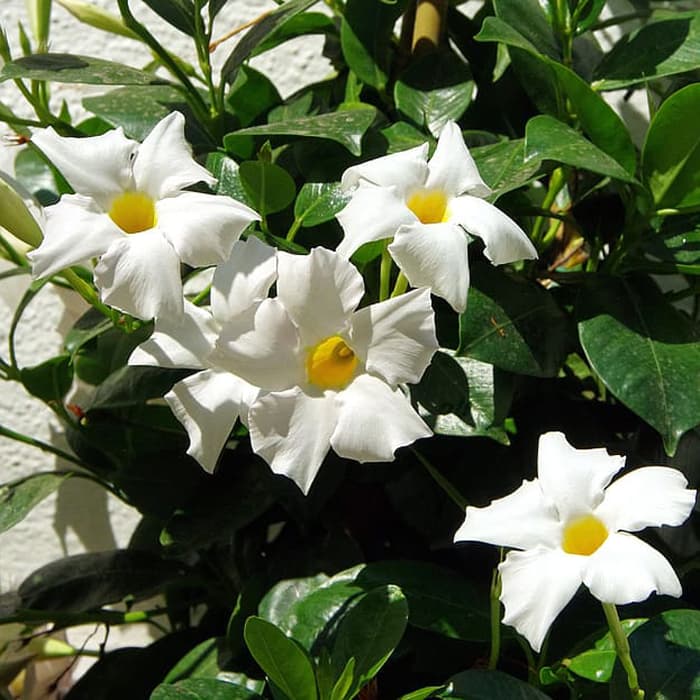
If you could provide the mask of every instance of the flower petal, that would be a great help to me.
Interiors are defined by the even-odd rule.
[[[156,203],[157,227],[170,242],[183,262],[193,267],[201,267],[221,263],[229,257],[233,244],[240,236],[242,232],[251,222],[260,218],[258,214],[245,205],[229,197],[195,192],[183,192],[175,196],[160,200]]]
[[[249,405],[257,398],[259,391],[234,375],[227,372],[208,369],[190,376],[177,383],[165,397],[174,414],[186,429],[190,439],[190,443],[187,453],[194,457],[207,472],[213,472],[220,454],[237,418],[246,415]]]
[[[344,232],[344,238],[337,247],[336,252],[344,257],[349,257],[365,243],[392,238],[403,224],[410,224],[417,221],[417,217],[407,206],[404,200],[398,197],[394,188],[385,188],[361,183],[348,203],[336,216]]]
[[[467,192],[477,197],[485,197],[491,194],[491,190],[482,179],[473,158],[465,144],[461,131],[455,122],[450,121],[445,124],[440,134],[435,152],[429,162],[429,174],[425,185],[425,189],[438,189],[451,197]]]
[[[525,259],[534,259],[538,257],[536,249],[524,231],[509,217],[499,209],[485,200],[468,195],[463,195],[450,201],[447,211],[449,221],[461,225],[471,234],[480,237],[485,245],[484,253],[489,260],[497,265],[503,264]]]
[[[131,166],[132,159],[138,148],[138,143],[125,137],[121,127],[97,136],[81,138],[61,137],[50,127],[33,133],[32,140],[64,176],[75,192],[92,198],[99,203],[103,211],[108,211],[112,198],[133,187]]]
[[[81,195],[64,195],[59,203],[46,208],[46,221],[43,241],[37,249],[29,253],[28,257],[32,264],[32,275],[36,278],[49,276],[71,266],[103,254],[113,242],[122,239],[123,235],[108,216],[100,212],[94,201]]]
[[[101,291],[104,302],[122,311],[143,319],[157,318],[169,316],[181,316],[183,309],[183,295],[180,274],[180,262],[175,251],[165,238],[156,229],[123,237],[112,243],[95,268],[95,283]]]
[[[687,480],[679,470],[666,467],[649,467],[636,469],[615,480],[605,491],[604,498],[594,514],[601,519],[610,530],[639,531],[649,526],[680,525],[690,516],[696,499],[696,491],[687,489]]]
[[[230,320],[224,327],[210,358],[213,363],[236,374],[252,384],[268,391],[281,391],[300,384],[305,380],[304,369],[297,330],[283,305],[276,299],[265,299],[257,307]]]
[[[501,601],[505,609],[503,623],[512,626],[527,639],[534,651],[539,652],[545,637],[553,621],[573,597],[581,583],[581,557],[569,555],[560,550],[538,547],[524,552],[516,551],[509,552],[504,562],[499,565],[502,583]]]
[[[432,293],[444,299],[458,312],[463,312],[466,307],[469,284],[468,245],[467,237],[459,227],[452,224],[424,224],[419,223],[408,226],[401,226],[389,248],[390,253],[413,287],[429,287]]]
[[[604,543],[590,556],[586,558],[586,564],[583,574],[583,582],[597,599],[604,603],[622,604],[643,601],[653,592],[678,597],[682,594],[681,584],[671,565],[661,553],[635,536],[627,533],[610,533]]]
[[[621,456],[611,456],[604,448],[588,449],[576,449],[568,443],[563,433],[557,432],[550,432],[540,436],[538,452],[538,475],[542,491],[554,504],[563,522],[579,516],[591,513],[602,502],[605,488],[624,464],[625,458]]]
[[[293,480],[306,495],[330,447],[329,440],[335,426],[336,412],[333,395],[329,394],[318,397],[310,397],[298,388],[283,392],[266,394],[258,399],[251,407],[249,414],[249,429],[253,450],[266,460],[275,473],[284,475]]]
[[[185,301],[183,317],[174,320],[166,318],[157,320],[154,331],[150,337],[133,351],[128,360],[128,365],[142,365],[172,368],[184,368],[201,369],[205,366],[203,362],[213,349],[219,329],[210,312]]]
[[[148,193],[156,200],[178,193],[184,188],[200,181],[212,185],[217,181],[206,169],[194,161],[191,149],[184,136],[185,117],[178,111],[174,111],[156,124],[140,146],[133,167],[133,171],[137,189]]]
[[[353,315],[351,337],[353,350],[363,359],[368,372],[378,374],[391,385],[407,382],[417,384],[438,347],[435,331],[435,321],[429,291],[424,288],[363,308]]]
[[[427,156],[428,152],[428,143],[416,147],[367,161],[349,168],[344,172],[341,181],[342,188],[347,190],[356,187],[363,181],[384,187],[395,187],[400,197],[412,190],[423,187],[428,174]]]
[[[555,548],[560,544],[562,527],[555,510],[542,493],[538,480],[524,481],[518,489],[506,496],[495,500],[485,507],[467,507],[465,521],[454,536],[455,541],[476,541],[490,544],[527,550],[540,546]]]
[[[252,235],[245,241],[236,241],[228,259],[217,267],[214,274],[211,291],[211,302],[213,315],[220,323],[226,322],[266,297],[277,276],[277,263],[276,250]]]
[[[294,323],[298,326],[303,344],[314,344],[327,337],[342,331],[347,325],[351,314],[359,303],[364,293],[364,283],[362,277],[352,264],[335,253],[322,247],[316,247],[306,256],[278,253],[278,266],[277,297],[286,309]]]
[[[406,397],[399,389],[393,389],[378,378],[365,374],[359,376],[345,389],[337,394],[338,416],[337,426],[330,439],[334,451],[340,456],[362,462],[393,461],[395,450],[424,437],[430,437],[432,432],[415,411]]]

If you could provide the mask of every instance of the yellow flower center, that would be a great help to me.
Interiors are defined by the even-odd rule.
[[[353,351],[340,336],[334,335],[323,340],[307,351],[306,366],[307,379],[312,384],[321,389],[342,389],[351,381],[358,363],[358,359]]]
[[[447,207],[447,196],[440,190],[420,190],[413,193],[409,198],[407,202],[408,207],[418,218],[422,223],[427,224],[441,223],[447,220],[448,216]]]
[[[110,217],[118,227],[128,234],[138,233],[154,227],[156,223],[155,202],[147,195],[133,190],[122,194],[113,200],[109,212]]]
[[[568,553],[580,555],[591,555],[604,543],[608,536],[608,532],[605,526],[599,519],[592,515],[584,515],[572,521],[565,527],[563,535],[562,546],[563,550]]]

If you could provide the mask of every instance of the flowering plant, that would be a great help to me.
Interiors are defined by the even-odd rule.
[[[700,457],[700,306],[697,302],[700,147],[697,132],[700,13],[692,4],[635,1],[627,13],[600,0],[495,0],[458,7],[441,0],[328,0],[319,11],[312,0],[288,0],[251,18],[237,0],[27,0],[31,28],[0,27],[0,117],[8,136],[0,179],[0,294],[8,306],[0,380],[51,413],[52,436],[40,437],[10,402],[0,404],[0,436],[13,465],[0,484],[0,549],[3,571],[31,564],[25,579],[9,586],[0,578],[0,698],[122,699],[311,700],[462,698],[692,698],[700,687],[700,623],[694,507]],[[43,534],[40,512],[53,503],[86,547],[49,562],[24,541],[18,562],[4,543],[30,525]],[[68,10],[73,26],[134,48],[130,63],[53,48],[52,21]],[[36,355],[36,324],[47,324],[59,296],[66,308],[78,309],[61,330],[60,350]],[[99,539],[99,502],[130,516],[130,540]],[[319,72],[283,83],[292,46],[307,52]],[[13,446],[39,450],[50,461],[35,469],[14,458]],[[87,520],[60,504],[72,487],[76,503],[92,499]],[[118,641],[115,628],[148,633],[148,642]],[[630,98],[644,97],[649,116],[630,119]],[[70,99],[70,85],[97,86],[79,105]],[[46,661],[47,685],[33,677]]]

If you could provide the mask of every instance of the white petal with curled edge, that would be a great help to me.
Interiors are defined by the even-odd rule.
[[[211,294],[212,311],[218,322],[223,323],[239,314],[252,305],[266,298],[269,291],[277,276],[277,259],[275,249],[252,236],[245,241],[237,241],[234,245],[231,253],[227,260],[216,267],[212,283]]]
[[[644,600],[653,592],[678,597],[682,594],[681,584],[671,565],[661,553],[635,536],[627,533],[610,533],[604,543],[591,555],[585,558],[586,564],[583,574],[583,581],[595,597],[602,602],[620,605]]]
[[[304,363],[297,330],[284,307],[277,299],[265,299],[256,307],[232,319],[225,324],[210,359],[215,365],[228,370],[267,391],[281,391],[305,382]]]
[[[485,197],[491,194],[491,190],[482,179],[473,158],[466,147],[461,131],[455,122],[450,121],[445,124],[440,134],[435,152],[429,162],[429,174],[425,185],[425,189],[437,189],[452,197],[466,192],[477,197]]]
[[[193,267],[201,267],[221,263],[229,257],[233,245],[247,226],[259,217],[253,210],[229,197],[195,192],[183,192],[175,196],[159,200],[156,204],[157,227],[174,247],[182,261]]]
[[[495,500],[486,507],[467,506],[465,520],[455,535],[455,541],[476,541],[500,546],[529,549],[542,545],[551,548],[557,547],[561,540],[562,525],[555,510],[544,496],[536,479],[531,481],[524,481],[519,488],[509,495]]]
[[[667,467],[650,467],[635,469],[612,482],[605,491],[604,498],[594,514],[603,521],[609,530],[639,531],[649,526],[680,525],[690,516],[696,499],[696,491],[687,489],[687,480],[679,470]]]
[[[343,174],[341,181],[342,189],[350,189],[356,187],[363,181],[383,187],[394,187],[401,198],[412,190],[422,188],[428,175],[427,157],[428,153],[428,143],[416,147],[370,160],[347,169]]]
[[[507,554],[505,561],[499,565],[502,587],[500,599],[505,609],[503,623],[512,626],[527,639],[534,651],[539,652],[545,637],[553,621],[573,597],[581,583],[582,557],[569,555],[560,550],[540,547],[523,552],[513,550]]]
[[[330,393],[317,397],[310,397],[297,387],[288,391],[263,395],[251,407],[249,414],[249,429],[253,450],[267,462],[275,473],[284,475],[293,480],[303,493],[307,494],[330,446],[329,440],[336,423],[336,412],[334,396]]]
[[[209,369],[190,376],[177,383],[165,397],[173,412],[185,428],[190,439],[190,443],[187,453],[197,460],[206,471],[213,472],[220,454],[238,417],[244,417],[251,403],[257,398],[259,391],[239,378],[227,372]]]
[[[68,267],[101,255],[107,250],[112,242],[122,239],[124,235],[106,214],[100,212],[92,199],[79,195],[64,195],[59,203],[46,208],[46,221],[43,240],[40,246],[27,255],[32,264],[32,274],[34,278],[50,276]]]
[[[290,317],[297,326],[304,345],[314,345],[329,336],[339,333],[347,327],[352,313],[359,303],[364,293],[363,277],[351,263],[334,252],[321,247],[315,247],[308,256],[294,255],[282,252],[278,253],[277,297],[286,309]]]
[[[134,350],[128,360],[128,365],[142,365],[172,368],[182,368],[201,369],[205,367],[204,362],[213,349],[219,330],[218,325],[208,310],[200,308],[189,302],[185,301],[183,317],[174,320],[166,318],[156,321],[155,328],[151,336]]]
[[[393,461],[395,450],[422,438],[431,436],[432,432],[415,411],[406,397],[399,389],[393,389],[380,379],[366,374],[359,376],[346,388],[337,394],[338,414],[337,426],[331,437],[331,445],[336,453],[342,457],[362,462]]]
[[[389,252],[413,287],[429,287],[432,293],[446,300],[454,310],[461,313],[466,309],[469,280],[468,253],[468,240],[463,231],[456,225],[447,223],[439,224],[416,224],[401,227],[389,247]]]
[[[538,475],[542,491],[552,502],[556,508],[562,521],[568,521],[579,516],[589,514],[602,502],[605,488],[624,464],[626,458],[619,456],[610,456],[604,448],[586,449],[576,449],[568,443],[563,433],[557,432],[550,432],[540,436],[538,451]]]
[[[52,127],[32,133],[32,140],[64,176],[75,192],[91,197],[97,201],[103,210],[107,211],[113,198],[134,187],[132,179],[132,158],[138,147],[138,143],[125,137],[121,127],[96,136],[82,138],[62,137],[56,134]]]
[[[141,233],[125,236],[112,243],[95,268],[95,283],[100,290],[104,302],[124,312],[143,319],[167,317],[180,317],[183,311],[183,295],[180,274],[180,261],[172,246],[155,228]]]
[[[401,383],[418,383],[438,346],[435,330],[435,323],[429,290],[424,288],[410,291],[406,294],[366,307],[355,313],[352,318],[351,344],[354,351],[363,361],[368,372],[379,375],[392,386]]]
[[[156,124],[140,146],[132,168],[137,189],[147,193],[156,200],[176,194],[184,188],[197,182],[204,182],[211,186],[217,181],[208,171],[193,159],[191,148],[184,136],[185,117],[179,112],[174,111]]]
[[[348,203],[336,216],[344,232],[344,237],[335,251],[343,257],[349,257],[365,243],[392,238],[402,225],[417,222],[417,217],[407,206],[404,200],[397,197],[394,188],[384,188],[365,184],[359,186]]]
[[[485,245],[484,253],[489,260],[497,265],[503,264],[525,259],[534,259],[538,257],[536,249],[524,231],[509,217],[497,207],[482,199],[468,195],[463,195],[450,201],[447,208],[448,220],[464,227],[470,234],[480,237]]]

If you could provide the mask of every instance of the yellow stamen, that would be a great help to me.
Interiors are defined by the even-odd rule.
[[[418,218],[423,224],[429,224],[440,223],[446,221],[448,217],[447,206],[447,196],[440,190],[420,190],[413,193],[409,198],[407,202],[408,207]]]
[[[125,233],[130,234],[138,233],[154,227],[156,223],[155,202],[147,195],[141,192],[132,191],[121,194],[113,200],[109,212],[110,217]]]
[[[307,351],[306,366],[307,379],[312,384],[321,389],[341,389],[348,385],[352,379],[358,363],[358,359],[353,351],[340,336],[334,335],[323,340]]]
[[[605,526],[599,519],[592,515],[584,515],[572,521],[565,527],[562,542],[562,549],[568,553],[580,555],[591,555],[604,543],[608,536],[608,532]]]

